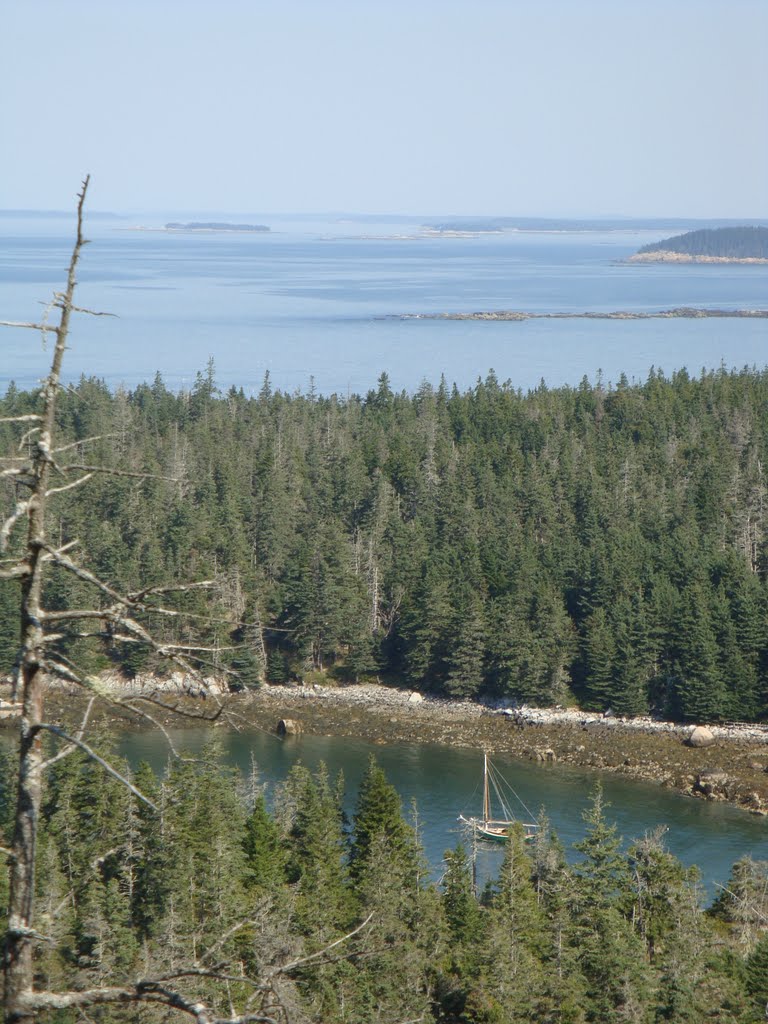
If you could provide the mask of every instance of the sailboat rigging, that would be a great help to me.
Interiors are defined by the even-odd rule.
[[[521,804],[531,819],[533,816],[530,811],[508,783],[500,775],[490,762],[488,756],[484,753],[482,817],[465,817],[460,814],[458,820],[471,828],[474,837],[499,842],[506,842],[509,837],[509,831],[512,826],[518,823],[507,806],[501,788],[503,784]],[[531,822],[522,822],[522,826],[525,840],[531,840],[535,837],[538,826]],[[499,803],[504,817],[497,818],[493,817],[491,805],[491,788]]]

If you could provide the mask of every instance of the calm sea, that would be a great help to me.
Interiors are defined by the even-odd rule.
[[[665,371],[767,364],[768,322],[743,320],[457,322],[385,319],[396,314],[505,309],[564,311],[656,310],[685,305],[730,308],[765,307],[768,303],[768,267],[624,265],[619,261],[665,232],[627,231],[498,234],[473,237],[415,237],[417,225],[270,218],[270,234],[188,234],[129,230],[131,221],[96,220],[87,225],[92,244],[85,249],[79,279],[78,304],[115,314],[114,318],[77,317],[65,370],[70,380],[84,373],[130,387],[161,372],[169,387],[188,387],[213,356],[218,384],[257,392],[268,369],[274,388],[306,391],[313,381],[319,393],[365,393],[385,369],[396,389],[414,390],[425,380],[437,385],[441,376],[465,389],[493,368],[498,377],[526,390],[544,380],[550,385],[578,383],[584,375],[615,381],[621,373],[642,381],[653,364]],[[35,320],[54,290],[63,286],[73,224],[63,219],[0,217],[0,319]],[[47,365],[38,334],[8,328],[0,330],[0,388],[13,378],[21,386],[33,385]]]

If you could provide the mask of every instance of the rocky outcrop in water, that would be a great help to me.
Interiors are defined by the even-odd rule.
[[[418,319],[464,321],[523,321],[533,319],[584,319],[617,320],[672,319],[678,318],[691,319],[716,318],[768,318],[768,309],[749,309],[731,310],[690,307],[677,307],[672,309],[657,311],[618,311],[602,312],[598,311],[542,313],[510,310],[432,313],[411,313],[399,314],[393,318],[404,320]],[[385,317],[381,319],[390,319],[394,317]]]

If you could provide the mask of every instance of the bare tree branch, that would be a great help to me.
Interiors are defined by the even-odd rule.
[[[18,502],[14,511],[5,521],[0,529],[0,551],[6,551],[11,531],[16,523],[25,516],[30,506],[31,499],[26,499]]]
[[[106,433],[108,434],[96,435],[74,441],[65,445],[60,446],[54,449],[54,454],[60,454],[63,452],[97,441],[120,436],[115,433]]]
[[[166,476],[162,474],[130,471],[98,465],[76,463],[72,463],[58,468],[60,472],[64,473],[72,471],[81,471],[113,476],[136,479],[149,479],[158,480],[171,483],[180,483],[179,478]]]
[[[86,474],[78,479],[60,487],[55,488],[51,488],[46,491],[46,497],[66,491],[71,490],[85,483],[93,477],[93,472]]]
[[[139,701],[153,705],[177,716],[213,723],[221,716],[224,710],[224,705],[217,701],[217,709],[213,712],[197,712],[191,711],[178,704],[166,703],[154,694],[134,694],[125,700],[117,702],[129,706],[135,701]]]
[[[20,452],[22,449],[28,442],[32,436],[40,431],[41,427],[34,427],[24,433],[20,439],[17,448]]]
[[[216,580],[203,580],[203,581],[167,586],[156,586],[148,587],[138,591],[130,592],[127,596],[131,602],[143,602],[144,598],[151,595],[155,595],[184,592],[199,589],[208,589],[215,586]]]
[[[76,736],[74,737],[65,732],[62,728],[51,723],[40,722],[34,727],[39,730],[44,730],[63,739],[81,749],[93,760],[97,763],[109,774],[122,784],[140,800],[158,813],[160,809],[124,776],[99,755],[87,744]],[[44,761],[40,767],[46,763]]]
[[[278,1024],[275,1018],[259,1013],[248,1013],[227,1018],[217,1018],[203,1003],[192,1001],[154,981],[148,980],[124,987],[106,987],[95,989],[60,993],[40,991],[28,991],[19,995],[17,1003],[21,1015],[30,1016],[47,1011],[73,1009],[107,1004],[158,1003],[192,1016],[198,1024]]]
[[[1,320],[0,326],[16,328],[34,329],[43,332],[57,333],[58,329],[56,326],[49,326],[43,323],[25,322],[9,321]],[[29,420],[34,417],[30,416],[22,417],[9,420],[0,421],[1,422],[18,422],[22,419]]]
[[[45,771],[51,767],[52,765],[68,756],[78,748],[76,744],[71,744],[54,755],[41,765],[40,770]],[[93,695],[89,701],[85,712],[76,736],[77,740],[81,740],[84,734],[96,699]]]
[[[10,568],[6,569],[0,569],[0,579],[6,580],[23,578],[29,575],[31,568],[29,564],[25,562],[17,564]]]
[[[285,974],[320,958],[327,956],[330,950],[349,940],[365,928],[373,918],[374,914],[372,912],[362,923],[353,930],[315,953],[280,966],[271,972],[270,977],[279,974]]]
[[[74,305],[70,305],[68,308],[72,311],[98,317],[107,317],[118,318],[118,315],[112,312],[96,311]],[[57,308],[64,308],[63,306],[64,296],[61,296],[62,302],[54,302],[53,305]]]

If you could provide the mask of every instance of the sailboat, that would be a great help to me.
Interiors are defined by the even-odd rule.
[[[483,805],[481,817],[465,817],[460,814],[458,820],[472,829],[473,837],[498,842],[507,842],[510,828],[517,823],[506,804],[502,790],[503,785],[521,803],[529,816],[534,817],[520,798],[492,765],[489,760],[487,754],[484,754],[483,783]],[[525,839],[530,840],[535,837],[538,826],[531,822],[522,823]],[[491,788],[499,803],[504,817],[498,818],[493,817],[491,805]]]

